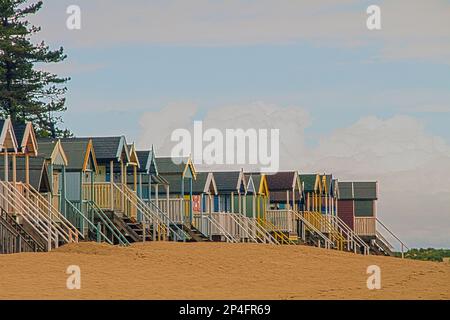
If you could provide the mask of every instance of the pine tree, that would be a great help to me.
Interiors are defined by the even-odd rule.
[[[43,41],[39,43],[33,43],[31,37],[40,31],[40,27],[32,26],[25,18],[36,13],[42,8],[42,1],[35,2],[30,4],[28,0],[0,0],[0,116],[4,118],[10,116],[13,122],[19,122],[32,121],[39,136],[50,136],[55,137],[71,135],[68,130],[59,128],[62,123],[62,114],[66,109],[64,96],[67,90],[65,84],[70,78],[61,78],[56,75],[36,68],[36,64],[57,63],[67,59],[62,47],[57,50],[51,50]]]

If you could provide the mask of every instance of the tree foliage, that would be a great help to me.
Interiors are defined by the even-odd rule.
[[[33,43],[32,38],[42,29],[29,23],[26,17],[36,14],[42,7],[42,1],[31,3],[27,0],[0,0],[0,115],[4,118],[10,116],[13,122],[32,121],[38,135],[55,137],[71,135],[68,130],[59,128],[62,123],[62,112],[66,110],[64,96],[67,90],[65,84],[70,78],[62,78],[49,72],[38,69],[37,64],[57,63],[67,59],[62,47],[56,50],[52,50],[43,42]]]

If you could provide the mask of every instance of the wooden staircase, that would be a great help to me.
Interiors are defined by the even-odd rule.
[[[18,217],[18,222],[23,226],[25,230],[33,235],[39,241],[46,244],[46,250],[50,250],[66,243],[78,242],[79,237],[82,237],[81,233],[57,210],[40,194],[29,185],[21,183],[16,183],[0,181],[0,205],[9,215]]]
[[[26,252],[42,252],[46,251],[45,245],[39,241],[32,235],[23,228],[20,224],[15,221],[14,217],[8,215],[6,211],[2,208],[0,208],[1,211],[0,216],[0,254],[8,254]]]
[[[304,211],[299,213],[302,216],[312,225],[323,234],[327,236],[332,243],[334,248],[341,251],[345,250],[345,245],[346,239],[342,234],[340,229],[334,224],[330,220],[329,216],[324,215],[319,212]]]
[[[123,199],[124,203],[125,213],[126,216],[134,218],[139,213],[143,220],[142,223],[149,226],[153,235],[152,240],[173,241],[190,241],[191,239],[190,235],[185,230],[188,226],[181,227],[175,222],[170,219],[167,214],[162,211],[152,202],[146,202],[139,198],[135,192],[130,189],[127,185],[123,185],[114,184],[114,188]]]
[[[298,243],[298,239],[297,237],[295,241],[291,239],[289,235],[286,234],[271,222],[266,219],[260,218],[257,220],[259,225],[264,229],[271,233],[271,234],[276,240],[279,244],[292,245],[297,245]]]
[[[184,226],[183,224],[183,227],[184,231],[188,233],[191,239],[188,241],[193,242],[211,242],[211,239],[208,237],[195,227],[191,225],[190,227]]]

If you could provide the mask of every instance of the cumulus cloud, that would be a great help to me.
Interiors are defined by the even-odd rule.
[[[295,106],[280,106],[261,103],[254,103],[246,105],[225,106],[208,110],[203,114],[204,127],[221,129],[232,128],[280,129],[280,158],[281,169],[295,169],[306,172],[332,173],[341,180],[363,180],[380,181],[380,198],[378,207],[379,217],[409,244],[415,246],[448,246],[450,242],[450,178],[450,146],[441,138],[428,133],[420,120],[409,116],[396,116],[386,119],[381,119],[373,116],[365,117],[348,127],[337,129],[321,138],[316,146],[307,145],[308,136],[304,131],[311,125],[320,125],[313,122],[305,109]],[[168,154],[175,143],[170,141],[170,133],[177,128],[184,128],[192,130],[192,121],[199,110],[195,105],[183,104],[181,109],[176,105],[169,106],[156,113],[145,113],[141,122],[142,132],[139,147],[149,147],[152,141],[158,141],[159,154]]]
[[[196,0],[153,1],[135,0],[132,7],[122,1],[100,0],[92,1],[82,0],[78,1],[82,15],[82,29],[78,31],[71,31],[65,28],[65,10],[73,1],[62,0],[53,3],[32,21],[44,27],[44,35],[57,42],[65,41],[71,45],[88,47],[113,46],[128,44],[156,44],[213,46],[267,44],[308,43],[321,46],[346,47],[364,46],[369,47],[379,46],[379,52],[375,59],[428,59],[446,63],[450,63],[450,2],[443,0],[413,0],[379,1],[382,15],[382,30],[369,32],[366,27],[366,9],[369,4],[356,0],[299,1],[295,0],[263,0],[255,1],[233,0],[224,1]]]

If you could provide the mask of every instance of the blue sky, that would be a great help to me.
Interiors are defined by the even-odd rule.
[[[71,77],[67,99],[66,125],[77,135],[126,135],[129,141],[136,141],[140,149],[156,145],[160,154],[170,150],[169,135],[175,128],[191,126],[194,119],[203,119],[211,126],[222,128],[237,126],[272,127],[281,129],[281,155],[285,168],[309,172],[331,172],[341,180],[376,180],[380,182],[379,216],[413,246],[450,246],[450,180],[441,178],[450,176],[450,0],[414,0],[380,1],[342,0],[304,1],[293,0],[223,1],[197,0],[131,0],[46,0],[42,12],[32,20],[44,28],[40,36],[54,47],[63,45],[69,57],[64,64],[48,67],[52,71]],[[372,3],[381,7],[382,30],[370,31],[366,28],[366,9]],[[81,8],[82,30],[68,30],[65,25],[67,7],[74,4]]]

